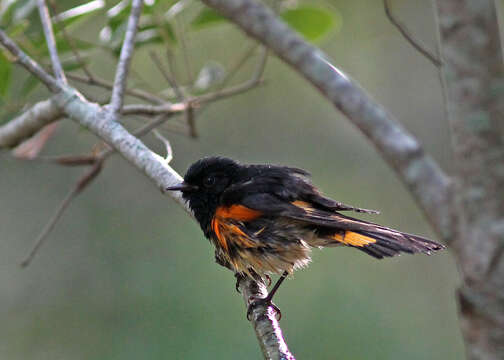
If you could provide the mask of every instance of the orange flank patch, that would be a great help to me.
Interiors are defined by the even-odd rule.
[[[376,240],[370,237],[363,235],[351,231],[347,231],[343,234],[334,234],[332,237],[333,239],[348,245],[360,247],[366,246],[373,243],[376,243]]]
[[[248,208],[242,205],[232,205],[228,207],[221,206],[217,208],[215,213],[215,217],[220,218],[230,218],[234,220],[241,221],[249,221],[255,219],[263,214],[259,211]]]
[[[214,232],[222,248],[227,251],[228,249],[226,238],[222,235],[221,230],[221,224],[219,220],[219,219],[214,217],[212,220],[211,225],[212,229]]]
[[[228,242],[239,242],[241,247],[255,247],[256,245],[238,225],[231,223],[234,221],[244,222],[253,220],[261,216],[261,212],[246,207],[242,205],[233,205],[229,207],[217,207],[214,218],[212,219],[211,226],[220,245],[227,252],[229,248]]]

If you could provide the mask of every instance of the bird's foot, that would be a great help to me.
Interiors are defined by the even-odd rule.
[[[247,318],[250,322],[252,318],[252,313],[255,307],[260,306],[271,307],[275,311],[277,319],[279,322],[282,316],[281,312],[278,306],[277,306],[273,303],[271,298],[268,296],[265,298],[259,298],[252,296],[251,296],[248,301],[248,303]]]

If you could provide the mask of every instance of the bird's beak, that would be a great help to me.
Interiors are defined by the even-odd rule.
[[[198,189],[198,187],[193,185],[188,184],[184,182],[181,183],[170,187],[169,187],[164,190],[169,191],[180,191],[185,192],[194,191]]]

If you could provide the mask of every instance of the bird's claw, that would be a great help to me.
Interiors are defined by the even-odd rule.
[[[278,306],[277,306],[272,302],[270,298],[266,297],[267,298],[259,298],[252,296],[251,296],[248,301],[249,305],[248,306],[246,317],[247,315],[247,320],[251,321],[252,319],[252,315],[253,309],[257,306],[263,306],[270,307],[275,311],[277,319],[277,321],[280,321],[282,316],[281,312]]]

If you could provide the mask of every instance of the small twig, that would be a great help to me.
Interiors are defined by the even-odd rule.
[[[173,151],[170,143],[160,132],[155,129],[153,129],[153,133],[158,139],[164,143],[166,150],[166,157],[164,158],[165,162],[169,164],[173,158]]]
[[[59,81],[63,84],[66,84],[67,81],[60,61],[54,36],[51,19],[49,13],[47,6],[44,0],[37,0],[37,3],[41,20],[44,33],[52,64],[54,74]]]
[[[92,165],[97,162],[97,156],[93,154],[85,154],[83,155],[74,155],[52,156],[39,156],[32,159],[27,159],[33,161],[40,161],[44,162],[55,163],[59,165],[72,167],[79,166]]]
[[[156,105],[134,104],[126,105],[122,108],[121,113],[123,115],[148,115],[165,114],[169,114],[178,113],[186,111],[187,107],[187,103],[178,103],[174,104],[168,103],[169,104]]]
[[[108,90],[113,90],[113,84],[97,77],[92,78],[88,78],[75,74],[68,73],[67,76],[69,79],[90,85],[95,86],[101,87]],[[164,99],[146,91],[138,89],[126,89],[124,94],[143,100],[153,103],[159,104],[167,102]]]
[[[128,22],[125,37],[121,51],[119,61],[117,67],[111,99],[109,112],[115,116],[119,111],[122,108],[130,64],[133,55],[135,36],[137,31],[138,23],[141,13],[143,5],[143,0],[132,0],[131,11]]]
[[[150,51],[149,54],[153,63],[154,63],[159,71],[170,85],[174,92],[179,102],[183,102],[185,98],[174,78],[165,70],[161,62],[161,61],[157,55],[154,51]]]
[[[392,12],[390,7],[389,0],[383,0],[384,7],[385,13],[390,22],[394,25],[405,39],[420,53],[425,57],[432,63],[437,67],[440,67],[442,64],[441,60],[435,55],[428,50],[419,40],[415,39],[413,35],[409,31],[406,26],[397,19]]]
[[[63,21],[59,21],[59,17],[55,16],[55,24],[60,28],[63,35],[71,50],[82,69],[89,79],[93,79],[94,77],[87,65],[80,55],[80,53],[76,46],[74,41],[68,34],[65,26]],[[54,0],[49,0],[49,5],[53,13],[57,13],[57,8],[56,4]]]
[[[236,64],[232,65],[226,76],[220,85],[221,90],[226,87],[226,86],[232,79],[236,74],[248,61],[259,45],[256,42],[245,51],[235,63]]]
[[[31,262],[44,242],[48,235],[52,230],[66,209],[74,198],[89,185],[92,180],[98,175],[102,168],[102,162],[97,162],[85,173],[81,177],[76,184],[67,194],[57,209],[53,216],[44,228],[37,238],[33,247],[26,257],[22,261],[20,264],[23,268],[28,266]]]
[[[176,21],[178,26],[176,26],[177,32],[177,38],[180,39],[180,46],[184,59],[185,67],[188,79],[188,82],[191,88],[194,82],[194,73],[193,75],[190,59],[188,52],[187,45],[185,36],[188,34],[184,30],[182,20],[177,16]]]
[[[25,53],[8,37],[4,31],[0,29],[0,42],[15,58],[15,62],[22,66],[36,77],[41,81],[53,92],[58,92],[62,90],[62,85],[53,77],[46,72],[41,66]]]
[[[203,95],[193,99],[194,103],[199,105],[219,100],[228,97],[233,96],[245,92],[254,87],[262,83],[262,76],[264,72],[266,66],[268,55],[267,49],[263,46],[261,57],[259,62],[253,75],[250,79],[246,81],[241,84],[226,88],[221,89],[214,92]]]

